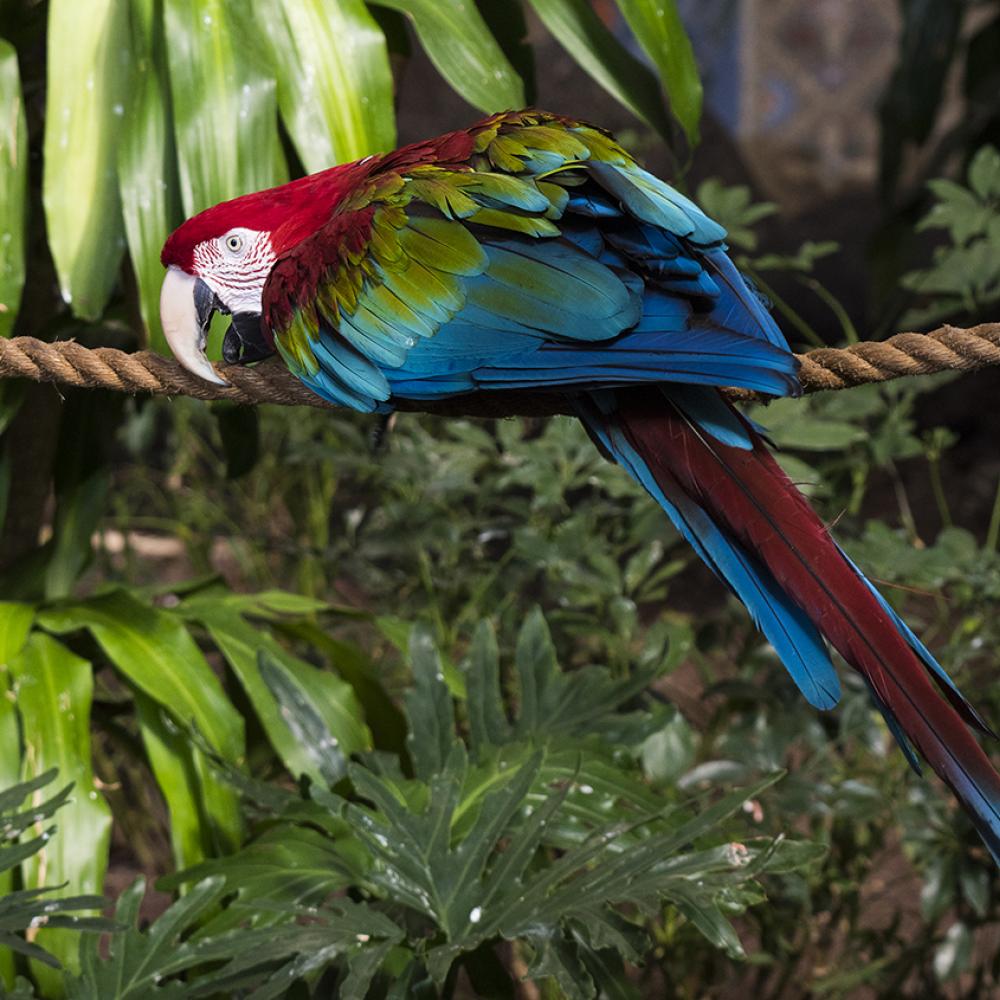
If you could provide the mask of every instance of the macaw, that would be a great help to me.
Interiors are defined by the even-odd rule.
[[[859,673],[910,763],[920,773],[915,747],[952,790],[1000,864],[1000,777],[966,726],[994,735],[936,660],[840,547],[772,457],[759,429],[724,399],[718,387],[743,387],[772,397],[798,394],[797,363],[768,309],[726,255],[725,230],[679,192],[641,167],[606,130],[567,117],[528,110],[496,114],[469,127],[218,204],[187,220],[165,241],[161,317],[166,337],[179,362],[211,382],[225,383],[205,356],[206,331],[215,310],[233,317],[222,349],[226,362],[252,362],[277,352],[294,375],[325,400],[362,412],[390,412],[397,400],[431,401],[472,393],[513,390],[562,393],[604,456],[620,464],[662,507],[688,542],[747,608],[807,700],[818,709],[832,709],[841,694],[828,643]]]

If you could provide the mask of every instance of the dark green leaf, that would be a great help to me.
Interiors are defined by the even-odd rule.
[[[671,132],[670,118],[665,109],[656,76],[642,63],[630,54],[618,40],[608,31],[587,0],[531,0],[532,5],[548,29],[582,67],[614,97],[635,114],[646,121],[664,137],[669,137]]]

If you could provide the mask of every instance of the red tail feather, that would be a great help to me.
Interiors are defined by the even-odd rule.
[[[967,808],[992,850],[1000,841],[1000,778],[952,705],[939,696],[922,663],[887,612],[756,435],[752,451],[728,446],[708,435],[656,391],[619,394],[618,423],[665,490],[675,482],[710,514],[719,527],[761,558],[781,586],[847,662],[862,673],[909,738]]]

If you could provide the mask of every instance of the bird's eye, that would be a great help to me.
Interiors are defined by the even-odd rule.
[[[225,245],[228,250],[233,253],[239,253],[243,248],[244,244],[244,240],[242,236],[238,234],[231,234],[225,238]]]

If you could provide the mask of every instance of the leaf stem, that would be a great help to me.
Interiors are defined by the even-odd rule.
[[[752,267],[744,264],[743,269],[748,272],[755,283],[766,296],[771,299],[775,306],[782,314],[798,331],[806,341],[816,346],[823,347],[829,346],[803,317],[778,294],[770,284],[761,277],[759,272]]]

